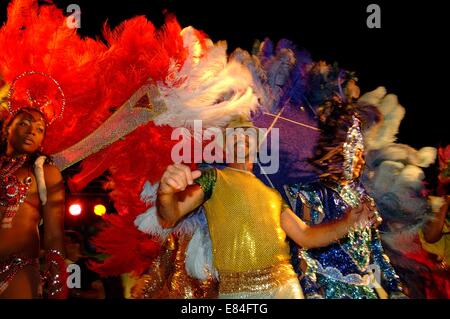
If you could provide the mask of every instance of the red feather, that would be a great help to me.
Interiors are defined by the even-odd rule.
[[[109,156],[115,159],[110,168],[111,175],[110,182],[104,186],[112,190],[110,196],[114,200],[114,204],[120,215],[111,215],[106,218],[107,224],[93,240],[93,244],[101,251],[110,256],[102,263],[95,263],[92,269],[104,275],[115,275],[130,272],[141,274],[150,267],[151,263],[160,251],[160,244],[150,236],[139,231],[134,224],[134,219],[148,208],[140,199],[140,194],[146,179],[154,182],[158,180],[166,166],[170,163],[170,144],[165,142],[170,139],[171,127],[156,128],[153,124],[149,124],[128,135],[125,141],[119,141],[106,150]]]
[[[164,80],[168,72],[170,61],[175,61],[177,65],[182,65],[186,54],[180,33],[182,29],[174,17],[168,15],[166,25],[160,30],[156,30],[152,23],[144,17],[136,17],[124,22],[112,31],[105,27],[104,36],[107,42],[106,46],[101,40],[82,38],[76,33],[76,29],[70,29],[66,24],[66,18],[60,9],[53,5],[37,6],[37,0],[15,0],[8,6],[8,20],[0,30],[0,73],[6,82],[10,83],[19,75],[26,71],[44,72],[58,81],[65,94],[67,102],[62,119],[53,123],[47,131],[44,147],[46,153],[53,154],[69,147],[89,135],[111,115],[111,110],[121,105],[140,87],[150,78],[156,81]]]
[[[98,251],[110,255],[104,262],[90,262],[89,267],[102,276],[114,276],[132,272],[139,275],[146,271],[150,266],[153,260],[160,253],[160,245],[149,236],[139,231],[133,224],[134,216],[127,216],[109,215],[106,219],[109,226],[105,227],[92,241]]]
[[[67,102],[63,116],[63,120],[57,121],[47,129],[44,147],[46,152],[52,154],[69,146],[89,132],[89,126],[96,122],[92,113],[94,112],[108,116],[109,106],[102,103],[104,95],[98,85],[97,80],[102,72],[99,62],[108,48],[100,41],[96,41],[88,38],[83,39],[77,35],[75,29],[70,29],[66,24],[66,18],[61,11],[53,5],[38,6],[36,0],[23,1],[15,0],[8,7],[8,20],[0,30],[0,72],[6,82],[10,83],[19,75],[27,71],[35,71],[47,74],[57,80],[65,94]],[[52,92],[40,90],[40,94],[52,100]]]
[[[112,31],[105,25],[104,34],[106,43],[77,35],[76,30],[68,28],[62,11],[53,5],[37,6],[37,0],[14,0],[8,8],[8,21],[0,30],[0,72],[7,83],[11,83],[17,76],[26,71],[34,71],[46,73],[58,81],[65,94],[67,102],[62,119],[48,127],[44,147],[47,153],[54,154],[71,146],[89,135],[110,116],[112,111],[123,104],[133,93],[150,79],[154,81],[165,81],[171,65],[182,66],[187,55],[181,35],[181,28],[174,16],[168,16],[165,25],[157,31],[153,24],[141,15],[126,21]],[[111,196],[120,215],[111,215],[106,218],[107,226],[92,240],[98,250],[111,256],[102,263],[93,263],[92,268],[103,275],[115,275],[133,271],[140,274],[147,269],[159,251],[159,244],[149,236],[139,231],[134,225],[134,219],[148,208],[139,197],[146,179],[153,183],[159,180],[164,170],[171,162],[170,156],[173,143],[170,138],[172,128],[156,126],[151,122],[137,129],[122,140],[85,159],[80,173],[71,180],[71,186],[80,188],[109,169],[111,176],[110,181],[104,186],[112,190]]]

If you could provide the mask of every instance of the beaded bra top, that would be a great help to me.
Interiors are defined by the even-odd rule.
[[[20,206],[25,200],[27,196],[32,180],[30,176],[21,181],[18,178],[14,173],[23,166],[27,159],[27,156],[23,156],[16,158],[9,158],[3,155],[0,159],[0,207],[6,207],[1,223],[2,228],[12,228],[12,221]]]

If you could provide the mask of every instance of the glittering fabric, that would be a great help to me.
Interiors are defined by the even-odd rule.
[[[18,158],[10,158],[3,155],[0,159],[0,206],[6,207],[1,220],[1,228],[11,228],[13,219],[20,207],[27,197],[31,182],[31,177],[26,178],[24,181],[20,181],[15,174],[23,165],[27,159],[27,156],[22,156]]]
[[[399,278],[390,262],[389,258],[384,252],[381,241],[379,231],[375,229],[372,239],[371,243],[371,247],[373,258],[374,263],[380,266],[382,276],[383,284],[389,292],[401,292],[401,287]]]
[[[12,256],[4,260],[0,260],[0,295],[5,291],[14,277],[19,271],[25,267],[30,265],[34,265],[35,267],[39,267],[39,263],[37,259],[25,258],[20,257],[16,256]]]
[[[155,85],[147,84],[140,88],[125,102],[105,121],[92,133],[75,144],[52,156],[56,165],[61,171],[111,145],[133,131],[138,127],[146,124],[151,120],[160,115],[167,109],[164,103],[160,98],[160,93]]]
[[[343,145],[344,167],[344,175],[346,179],[350,181],[353,177],[353,162],[355,158],[355,154],[357,149],[364,150],[363,136],[361,132],[361,123],[359,119],[355,116],[353,116],[353,125],[348,129],[346,141]]]
[[[181,298],[185,299],[200,298],[216,298],[218,293],[218,283],[211,277],[205,280],[194,279],[187,274],[185,262],[187,247],[191,238],[190,236],[183,236],[176,241],[178,246],[175,253],[172,271],[169,277],[169,298]]]
[[[167,298],[169,293],[167,286],[167,278],[169,271],[169,266],[171,263],[171,256],[173,252],[171,248],[165,246],[162,251],[152,263],[146,274],[142,275],[131,289],[131,296],[135,299],[152,299]]]
[[[237,272],[243,272],[261,269],[289,260],[289,247],[286,241],[286,235],[281,226],[282,197],[278,192],[266,186],[250,172],[240,171],[226,168],[217,172],[217,178],[211,198],[204,203],[212,243],[214,264],[220,275],[222,271]]]
[[[327,287],[324,290],[324,298],[327,299],[378,299],[378,296],[372,288],[368,286],[359,286],[347,284],[330,278],[325,276],[319,275],[318,278],[318,284],[323,287]]]
[[[232,272],[222,271],[220,274],[220,288],[219,290],[220,294],[243,293],[262,293],[273,290],[290,280],[297,280],[296,275],[290,263],[287,261],[266,268],[242,272]]]
[[[381,292],[383,287],[388,293],[401,292],[401,288],[399,280],[383,251],[380,240],[378,230],[367,227],[351,230],[348,235],[337,242],[325,247],[304,251],[291,242],[292,261],[295,269],[299,276],[306,297],[341,298],[378,298],[377,289]],[[288,186],[291,203],[296,203],[293,207],[297,215],[310,225],[325,223],[341,219],[348,208],[358,206],[363,196],[368,196],[362,186],[358,184],[353,184],[344,189],[324,183],[316,182],[307,185],[299,184]],[[375,289],[374,280],[373,266],[379,267],[381,287]]]
[[[214,169],[208,169],[203,171],[202,170],[202,175],[198,178],[195,181],[195,183],[199,184],[203,191],[205,200],[206,200],[210,199],[216,182],[217,177],[216,170]]]
[[[219,299],[303,299],[304,297],[300,286],[297,278],[288,280],[284,283],[274,287],[268,290],[250,292],[244,291],[232,293],[223,293],[219,294]]]
[[[177,237],[171,234],[166,241],[161,253],[155,260],[147,273],[140,277],[131,291],[131,296],[136,299],[181,299],[204,298],[213,298],[217,297],[218,291],[218,283],[211,278],[203,281],[198,280],[191,277],[187,274],[185,266],[186,251],[190,238],[189,236]]]

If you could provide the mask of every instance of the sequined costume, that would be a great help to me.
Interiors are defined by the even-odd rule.
[[[348,298],[359,299],[363,298],[374,299],[387,297],[386,292],[392,297],[402,292],[401,286],[397,275],[383,251],[378,230],[367,226],[352,231],[345,237],[337,242],[326,247],[306,250],[292,244],[292,258],[294,267],[299,276],[303,290],[307,298]],[[358,206],[364,196],[368,196],[362,186],[356,182],[343,187],[333,182],[322,181],[305,184],[295,184],[287,187],[289,197],[295,213],[308,224],[313,225],[335,221],[341,219],[348,208]],[[379,276],[381,283],[377,282]]]
[[[219,278],[219,298],[301,298],[302,294],[298,281],[289,259],[289,247],[280,223],[282,209],[284,204],[281,195],[275,190],[271,189],[266,186],[250,172],[226,168],[222,170],[216,169],[205,170],[201,177],[195,181],[203,188],[206,200],[204,204],[212,245],[213,262],[218,272]]]
[[[192,237],[188,235],[177,236],[172,234],[167,237],[160,253],[146,273],[139,278],[134,286],[131,290],[131,297],[137,299],[181,299],[204,298],[213,298],[217,297],[217,282],[212,278],[201,280],[192,277],[187,273],[185,265],[187,246]]]
[[[25,155],[18,158],[10,158],[6,156],[2,156],[0,159],[0,207],[5,207],[5,212],[2,217],[1,222],[1,228],[11,228],[13,219],[18,211],[20,206],[26,199],[31,182],[31,177],[27,177],[25,181],[20,181],[15,174],[17,170],[21,168],[27,160],[27,156]]]
[[[11,256],[5,260],[0,260],[0,295],[8,288],[9,284],[14,278],[17,273],[24,268],[28,266],[32,266],[38,268],[39,266],[39,261],[36,259],[28,258],[24,258],[17,256]]]
[[[28,195],[31,182],[31,177],[28,176],[25,180],[21,181],[15,174],[24,165],[28,158],[27,154],[16,158],[12,158],[5,156],[0,156],[0,206],[4,211],[0,216],[2,229],[8,229],[12,228],[14,218],[22,204],[24,203]],[[19,271],[28,266],[35,267],[36,271],[39,267],[39,261],[32,258],[20,257],[16,255],[12,255],[0,260],[0,295],[6,290],[11,282]]]

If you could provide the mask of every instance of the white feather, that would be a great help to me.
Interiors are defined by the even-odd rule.
[[[417,151],[415,155],[414,162],[412,160],[411,163],[416,165],[420,167],[427,167],[434,163],[436,161],[437,153],[437,149],[433,147],[424,147]]]
[[[157,191],[159,186],[159,182],[153,185],[148,181],[146,181],[144,185],[143,189],[140,195],[141,200],[145,203],[149,205],[151,205],[155,203],[157,196]]]
[[[237,48],[230,56],[230,60],[235,61],[243,65],[251,72],[253,84],[252,87],[255,93],[259,99],[259,104],[264,107],[267,111],[270,110],[270,106],[273,104],[274,98],[269,87],[264,83],[267,83],[267,75],[261,64],[260,60],[250,55],[247,51]]]
[[[426,212],[427,204],[425,199],[418,195],[423,186],[422,182],[424,177],[423,171],[419,167],[412,165],[405,165],[400,162],[392,161],[384,161],[377,169],[372,179],[368,183],[367,187],[371,192],[375,199],[382,202],[380,207],[387,207],[391,210],[397,210],[403,215],[411,217],[411,223],[421,218]]]
[[[159,223],[157,216],[156,207],[154,206],[149,208],[146,212],[136,217],[134,223],[137,228],[141,231],[147,234],[154,236],[163,242],[172,231],[171,228],[164,229]]]
[[[422,225],[422,223],[419,223],[408,228],[400,230],[388,232],[382,234],[382,241],[392,249],[399,252],[404,253],[410,253],[419,252],[421,249],[421,245],[416,241],[418,232]]]
[[[192,277],[202,280],[205,280],[212,277],[213,278],[218,279],[218,273],[213,265],[212,246],[211,241],[207,227],[198,227],[188,245],[186,252],[186,259],[185,264],[187,273]]]
[[[359,99],[359,101],[374,105],[377,105],[382,98],[387,94],[386,90],[384,87],[380,86],[374,90],[366,93],[362,95]]]
[[[397,96],[393,94],[386,95],[386,91],[384,87],[379,87],[375,90],[365,94],[358,100],[361,102],[368,103],[377,107],[377,108],[382,115],[382,121],[370,129],[365,134],[365,139],[366,149],[369,150],[379,149],[387,145],[396,141],[396,136],[401,122],[405,114],[405,108],[399,104]]]
[[[423,188],[424,171],[420,168],[428,166],[436,159],[436,149],[428,147],[424,148],[419,151],[408,145],[394,143],[402,120],[405,114],[405,109],[399,104],[397,96],[390,94],[386,94],[385,88],[380,87],[375,90],[365,94],[361,97],[359,101],[376,106],[382,115],[381,121],[365,132],[366,158],[369,170],[365,174],[364,179],[365,185],[377,202],[381,213],[389,230],[383,234],[382,240],[393,249],[402,252],[409,252],[418,250],[421,246],[416,243],[417,233],[426,218],[428,203],[419,193]]]
[[[422,182],[425,176],[422,169],[414,165],[406,165],[405,167],[397,177],[395,180],[394,188],[403,189],[406,187],[412,188],[419,191],[422,187]]]
[[[376,193],[381,194],[389,191],[394,182],[396,178],[404,167],[403,163],[392,161],[384,161],[377,169],[373,179],[373,187]]]
[[[197,212],[193,213],[179,221],[177,225],[174,227],[173,232],[177,235],[187,235],[192,236],[197,229],[202,227],[207,223],[202,208],[200,208]]]
[[[248,115],[259,106],[258,97],[252,88],[257,86],[249,69],[234,59],[227,62],[226,43],[222,41],[214,45],[210,40],[206,40],[206,51],[201,51],[200,43],[193,29],[187,27],[182,33],[185,47],[189,48],[189,54],[186,61],[178,72],[174,70],[171,78],[158,85],[161,96],[168,110],[154,119],[157,125],[167,124],[176,127],[184,126],[192,128],[194,120],[202,120],[204,127],[218,126],[223,127],[231,120],[239,115]]]

